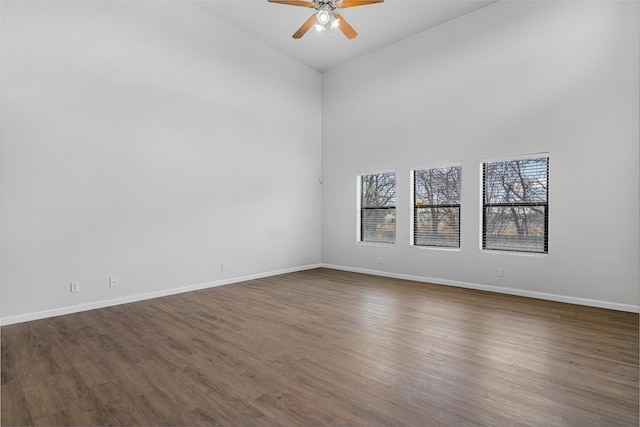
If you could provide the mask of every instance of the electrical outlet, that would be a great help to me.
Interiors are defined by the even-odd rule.
[[[500,277],[504,277],[504,269],[502,268],[498,268],[497,271],[497,276]]]
[[[80,291],[80,283],[78,282],[71,282],[70,287],[70,292],[74,293]]]
[[[383,258],[384,257],[380,256],[378,258],[378,264],[383,264]]]
[[[118,277],[110,277],[109,280],[109,287],[111,288],[118,287]]]
[[[225,263],[221,263],[220,267],[221,271],[227,271],[227,264]]]

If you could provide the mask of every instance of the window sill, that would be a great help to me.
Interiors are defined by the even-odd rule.
[[[457,247],[444,247],[432,246],[414,245],[410,245],[410,248],[414,248],[420,250],[431,250],[449,252],[461,252],[461,248]]]
[[[507,255],[527,257],[542,258],[548,258],[550,253],[536,253],[524,252],[508,251],[496,250],[480,249],[479,252],[484,253],[490,254]]]
[[[398,243],[392,243],[372,242],[362,242],[358,241],[357,240],[356,245],[361,246],[373,246],[392,247],[396,247]]]

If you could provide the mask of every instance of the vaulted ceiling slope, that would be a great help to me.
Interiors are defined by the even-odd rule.
[[[320,72],[325,71],[365,55],[491,4],[495,1],[477,0],[386,0],[382,3],[345,9],[339,12],[360,33],[354,40],[348,40],[339,30],[330,35],[326,32],[317,32],[311,29],[302,39],[294,40],[292,35],[306,19],[314,13],[313,9],[270,3],[266,0],[188,0],[194,5],[243,32],[258,39],[272,47]]]

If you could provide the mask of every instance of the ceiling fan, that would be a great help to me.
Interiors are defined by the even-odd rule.
[[[383,2],[385,0],[268,0],[269,2],[302,7],[314,8],[318,11],[308,19],[293,35],[293,39],[299,39],[313,26],[319,31],[324,31],[339,28],[349,40],[356,37],[357,33],[350,24],[349,25],[340,14],[335,12],[336,9],[354,7]]]

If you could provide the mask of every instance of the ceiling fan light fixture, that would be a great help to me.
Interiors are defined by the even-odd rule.
[[[330,22],[332,15],[331,17],[331,12],[326,10],[320,10],[317,15],[317,20],[320,25],[325,25]]]
[[[319,7],[316,19],[318,24],[324,26],[329,23],[332,20],[333,16],[332,9],[330,5],[331,4],[325,3]]]
[[[307,19],[293,35],[293,39],[299,39],[313,27],[318,31],[328,31],[331,36],[333,29],[338,29],[349,39],[354,39],[357,35],[355,29],[342,17],[340,13],[334,12],[337,9],[368,5],[376,3],[381,3],[385,0],[268,0],[268,2],[316,9],[317,12]]]

